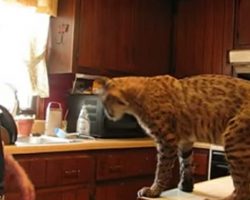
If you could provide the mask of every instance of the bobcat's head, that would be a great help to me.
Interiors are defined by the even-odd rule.
[[[111,79],[104,77],[99,79],[95,80],[95,84],[97,85],[97,89],[95,92],[99,94],[103,103],[104,107],[105,113],[109,118],[115,121],[121,119],[127,110],[128,110],[129,104],[126,100],[122,88],[118,85],[116,80]]]

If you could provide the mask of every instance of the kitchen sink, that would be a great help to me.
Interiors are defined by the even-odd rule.
[[[86,141],[85,139],[79,138],[62,138],[50,136],[44,135],[40,135],[42,136],[34,136],[22,137],[18,137],[17,141],[14,143],[18,146],[22,146],[39,145],[58,144],[78,143],[80,143]]]

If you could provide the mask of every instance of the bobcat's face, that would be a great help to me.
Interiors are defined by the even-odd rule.
[[[100,96],[104,106],[104,110],[106,115],[111,119],[115,121],[121,119],[125,113],[128,108],[128,103],[125,99],[122,92],[121,88],[118,87],[113,80],[104,78],[106,79],[95,80],[100,87],[98,88],[98,92]]]

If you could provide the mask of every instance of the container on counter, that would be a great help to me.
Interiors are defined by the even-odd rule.
[[[35,118],[33,115],[20,115],[15,118],[15,119],[17,127],[18,135],[20,137],[25,137],[30,136],[30,135],[32,131],[33,126]]]
[[[58,128],[62,128],[62,122],[63,116],[62,107],[60,103],[58,102],[50,102],[47,107],[46,111],[45,128],[45,135],[54,136],[56,136],[55,129]]]
[[[77,121],[77,125],[76,130],[79,135],[83,134],[84,135],[89,135],[90,131],[90,123],[88,115],[86,106],[84,105],[83,105],[80,111]]]

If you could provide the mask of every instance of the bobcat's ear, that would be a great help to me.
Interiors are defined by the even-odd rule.
[[[96,79],[95,79],[93,83],[93,93],[96,94],[103,94],[107,88],[111,85],[112,81],[110,78],[106,77],[101,77]]]

